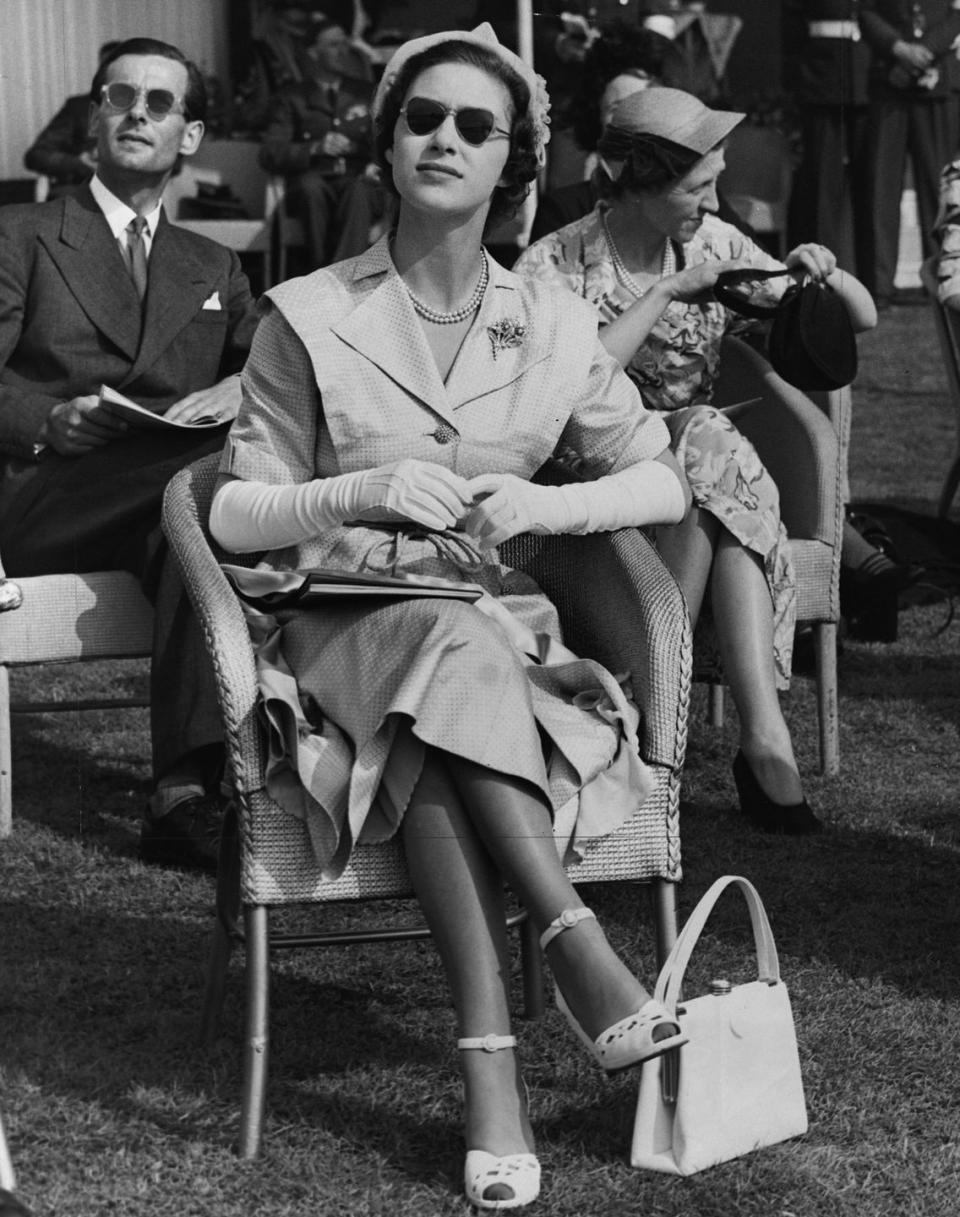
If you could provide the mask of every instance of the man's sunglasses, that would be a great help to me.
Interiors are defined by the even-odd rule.
[[[102,86],[101,99],[108,109],[116,113],[122,113],[130,111],[140,97],[144,98],[146,112],[150,118],[159,121],[174,112],[182,112],[183,100],[169,90],[160,88],[143,89],[125,82],[115,82]]]
[[[434,100],[414,96],[401,110],[408,129],[412,135],[422,136],[431,134],[439,128],[448,115],[453,115],[456,129],[460,137],[468,144],[477,147],[485,143],[494,133],[509,137],[509,132],[497,127],[494,114],[487,109],[474,107],[451,109]]]

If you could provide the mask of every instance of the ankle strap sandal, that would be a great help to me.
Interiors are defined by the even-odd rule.
[[[480,1050],[490,1053],[504,1049],[516,1047],[516,1037],[512,1035],[503,1035],[489,1034],[482,1037],[469,1037],[457,1039],[457,1049],[462,1050]]]
[[[620,1020],[605,1030],[594,1040],[586,1034],[557,987],[555,996],[556,1004],[598,1065],[609,1074],[633,1067],[686,1043],[688,1039],[660,1002],[650,999],[636,1012]],[[541,936],[540,943],[543,950],[558,934],[596,916],[589,908],[564,909],[548,926]]]
[[[464,1189],[468,1202],[480,1209],[489,1210],[518,1208],[536,1201],[540,1191],[541,1171],[540,1163],[535,1155],[527,1152],[498,1156],[484,1150],[472,1149],[467,1151],[464,1169]],[[466,1037],[456,1040],[459,1050],[476,1050],[491,1053],[516,1047],[516,1036],[489,1034],[481,1037]],[[488,1195],[491,1190],[500,1194]]]
[[[573,909],[565,909],[550,923],[540,936],[540,946],[543,951],[554,938],[565,930],[572,928],[584,920],[595,919],[595,915],[591,909],[584,907]]]

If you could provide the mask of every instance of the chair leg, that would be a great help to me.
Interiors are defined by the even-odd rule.
[[[545,1007],[543,988],[544,984],[542,955],[535,926],[529,916],[520,927],[521,956],[523,980],[524,1016],[532,1020],[542,1017]]]
[[[9,684],[9,671],[5,665],[0,665],[0,838],[8,837],[12,831],[12,769]]]
[[[219,852],[216,885],[216,920],[209,952],[199,1036],[201,1046],[209,1048],[212,1044],[221,1021],[225,995],[226,979],[233,944],[240,936],[237,927],[240,908],[240,849],[236,805],[231,801],[225,813]]]
[[[710,683],[709,688],[709,723],[712,728],[722,729],[724,721],[724,685]]]
[[[11,1157],[8,1148],[2,1122],[0,1120],[0,1187],[12,1193],[16,1190],[16,1177]]]
[[[214,927],[209,953],[205,981],[205,988],[200,1022],[199,1041],[202,1047],[208,1048],[212,1045],[221,1022],[225,996],[226,979],[232,948],[232,939],[218,917]]]
[[[938,514],[941,519],[947,517],[960,480],[960,454],[954,460],[947,475],[938,504]]]
[[[839,725],[837,659],[837,624],[828,622],[815,624],[814,630],[820,747],[821,773],[827,776],[836,776],[839,771]]]
[[[243,1097],[237,1153],[244,1159],[256,1158],[260,1144],[265,1106],[268,1065],[269,968],[268,909],[262,905],[245,907],[247,997],[246,1002]]]
[[[657,971],[662,968],[677,938],[676,882],[659,878],[652,881],[650,888],[650,894],[656,933]]]

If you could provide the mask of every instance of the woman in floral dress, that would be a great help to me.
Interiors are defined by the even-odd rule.
[[[528,578],[499,564],[495,546],[519,532],[584,532],[681,519],[690,500],[661,419],[644,409],[638,392],[597,338],[595,314],[586,304],[500,269],[482,248],[484,227],[516,206],[536,174],[546,138],[545,101],[535,76],[485,28],[426,36],[401,47],[389,64],[374,102],[379,160],[400,198],[397,229],[365,254],[272,289],[243,378],[243,403],[226,447],[210,528],[229,551],[269,551],[266,564],[281,570],[315,565],[471,581],[485,589],[476,605],[451,599],[349,602],[322,612],[287,611],[268,621],[257,653],[274,750],[267,786],[288,813],[304,818],[324,873],[340,872],[355,844],[402,835],[409,871],[441,955],[456,1007],[466,1099],[465,1191],[479,1208],[513,1208],[537,1198],[540,1175],[510,1028],[503,880],[514,888],[537,925],[558,985],[558,1002],[599,1063],[608,1070],[637,1064],[684,1041],[679,1029],[614,953],[559,864],[562,849],[613,831],[636,811],[651,786],[634,737],[638,713],[611,674],[563,647],[553,606]],[[529,480],[559,443],[578,452],[591,479],[580,487],[538,487]]]
[[[717,377],[723,336],[757,326],[718,303],[709,292],[723,270],[790,268],[828,282],[843,298],[856,329],[869,328],[877,319],[869,294],[855,279],[837,270],[834,255],[819,245],[800,245],[779,264],[736,228],[717,219],[716,183],[724,165],[722,141],[744,116],[710,109],[678,89],[652,88],[619,102],[600,144],[602,200],[593,212],[532,245],[513,267],[517,273],[570,289],[590,302],[600,314],[602,340],[640,389],[646,407],[661,412],[670,429],[673,449],[687,476],[696,506],[680,525],[658,529],[658,548],[683,590],[694,622],[708,596],[724,668],[740,718],[740,746],[733,767],[742,810],[757,827],[773,832],[810,833],[822,827],[805,800],[788,730],[779,703],[778,690],[788,687],[795,616],[795,589],[776,487],[753,448],[726,417],[709,404]],[[758,293],[782,293],[789,279],[768,280]]]

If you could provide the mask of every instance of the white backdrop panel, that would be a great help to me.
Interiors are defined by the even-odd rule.
[[[228,78],[226,16],[227,0],[0,0],[0,179],[29,176],[22,166],[23,153],[69,95],[87,91],[95,69],[97,49],[104,41],[139,36],[155,37],[178,46],[205,71]]]

